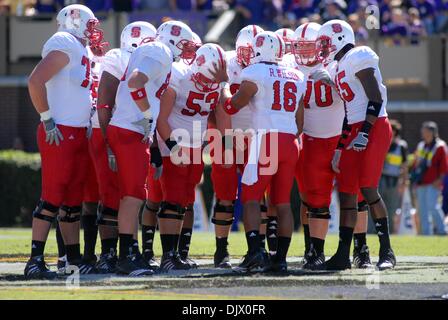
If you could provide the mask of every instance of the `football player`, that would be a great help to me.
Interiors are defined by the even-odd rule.
[[[117,264],[117,272],[133,276],[150,275],[154,273],[139,255],[133,249],[134,242],[133,235],[137,233],[137,220],[139,211],[146,196],[145,184],[149,166],[149,148],[160,109],[160,98],[167,87],[170,79],[172,62],[184,58],[194,57],[194,45],[190,28],[182,22],[176,21],[170,21],[161,25],[157,30],[156,41],[148,39],[133,52],[129,60],[127,69],[121,80],[117,90],[116,103],[116,109],[107,128],[107,140],[116,159],[120,196],[120,203],[118,213],[119,247],[119,258]]]
[[[117,219],[120,200],[116,162],[115,156],[106,141],[106,130],[111,118],[115,103],[115,99],[120,80],[125,73],[131,53],[145,41],[155,39],[157,29],[148,22],[138,21],[129,24],[123,29],[120,39],[120,48],[110,50],[102,59],[98,92],[98,109],[92,118],[92,133],[89,142],[89,149],[93,158],[98,181],[101,204],[98,213],[98,222],[101,241],[101,255],[96,267],[100,273],[115,273],[117,245],[118,240]]]
[[[248,252],[239,266],[234,271],[241,272],[263,270],[267,268],[261,247],[261,243],[259,235],[260,219],[260,201],[270,183],[270,202],[276,206],[278,221],[278,242],[276,255],[272,259],[271,269],[275,271],[287,271],[286,257],[291,238],[293,224],[290,203],[290,192],[293,183],[295,166],[298,160],[299,152],[297,137],[298,106],[305,89],[303,75],[297,70],[279,65],[282,59],[284,51],[284,43],[281,37],[272,32],[264,31],[256,36],[253,43],[254,56],[251,60],[251,65],[244,69],[241,74],[242,83],[237,93],[233,97],[227,89],[223,89],[224,108],[228,114],[235,114],[248,105],[251,111],[254,128],[258,133],[252,138],[249,154],[249,161],[244,170],[242,198],[244,206],[244,223],[248,248]],[[224,81],[228,81],[226,70],[216,69],[216,77]],[[268,160],[257,156],[261,155],[268,155]],[[259,130],[265,130],[265,135]]]
[[[238,170],[241,174],[243,171],[245,159],[247,159],[247,147],[242,151],[244,152],[242,161],[234,161],[239,163],[228,165],[214,161],[212,163],[212,170],[211,175],[214,191],[217,199],[214,207],[212,221],[215,225],[216,249],[214,256],[214,265],[218,268],[231,268],[228,250],[228,238],[231,226],[234,219],[234,203],[237,197],[238,181]],[[229,77],[230,91],[232,95],[237,92],[241,83],[241,73],[250,63],[254,55],[252,44],[255,36],[264,30],[258,26],[254,25],[248,25],[240,30],[236,39],[235,51],[228,51],[226,54],[227,73]],[[244,108],[239,112],[231,116],[232,128],[241,134],[245,131],[252,128],[252,120],[249,108]]]
[[[161,100],[161,112],[157,123],[158,143],[163,160],[163,171],[160,181],[160,187],[153,185],[157,183],[152,174],[148,178],[149,182],[149,192],[151,200],[161,201],[152,194],[152,190],[162,190],[162,200],[159,215],[159,224],[163,253],[160,268],[164,271],[175,269],[187,269],[197,267],[196,263],[188,257],[194,217],[193,208],[195,197],[195,188],[201,178],[203,170],[202,153],[202,147],[209,117],[213,112],[218,128],[226,129],[222,125],[223,121],[227,121],[225,126],[230,129],[230,119],[222,108],[216,108],[219,102],[220,95],[219,84],[209,72],[216,63],[225,67],[225,51],[216,44],[205,44],[198,49],[195,60],[191,66],[180,63],[174,63],[172,67],[172,75],[170,83]]]
[[[59,213],[58,219],[61,233],[65,246],[68,263],[78,267],[81,274],[96,272],[94,268],[81,260],[79,237],[81,207],[83,199],[83,187],[88,159],[88,147],[86,134],[91,108],[90,90],[91,86],[91,64],[86,44],[101,46],[103,34],[98,27],[99,23],[90,9],[82,5],[70,5],[62,10],[58,15],[59,30],[45,43],[42,53],[42,59],[29,77],[29,92],[36,111],[40,114],[41,122],[38,128],[37,138],[42,160],[42,191],[41,198],[33,214],[32,252],[24,270],[25,278],[54,278],[56,274],[47,268],[43,257],[45,244],[51,224]]]
[[[379,259],[377,266],[379,270],[389,269],[395,266],[396,260],[390,243],[387,216],[387,210],[378,192],[378,185],[381,174],[383,163],[392,139],[392,132],[386,113],[387,94],[378,65],[379,59],[375,52],[366,46],[355,47],[354,32],[347,22],[339,20],[331,20],[324,24],[319,31],[318,36],[319,55],[325,63],[337,62],[334,80],[340,96],[345,101],[347,123],[351,128],[350,132],[343,138],[335,152],[332,161],[333,170],[340,173],[338,179],[338,185],[341,207],[340,230],[340,239],[337,253],[325,263],[328,270],[342,270],[350,267],[349,253],[351,241],[357,217],[357,195],[359,188],[368,205],[376,228],[380,243]],[[329,82],[332,80],[328,73],[322,72],[317,79]]]

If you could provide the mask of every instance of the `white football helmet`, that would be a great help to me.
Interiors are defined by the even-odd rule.
[[[311,22],[300,25],[295,31],[294,34],[294,40],[292,48],[293,53],[295,57],[296,62],[300,65],[310,66],[311,65],[318,61],[318,54],[316,40],[317,42],[318,33],[321,27],[318,23]]]
[[[195,84],[195,87],[201,92],[209,92],[218,89],[219,83],[215,82],[213,75],[211,74],[209,70],[214,70],[214,64],[224,66],[225,60],[225,53],[223,49],[217,44],[208,43],[201,46],[196,53],[196,57],[191,67],[193,75],[192,79]]]
[[[344,47],[348,44],[355,45],[355,39],[354,32],[351,26],[346,22],[342,20],[330,20],[321,26],[318,34],[317,43],[318,55],[321,60],[325,63],[331,63],[334,59],[335,55]]]
[[[91,45],[100,44],[103,38],[103,31],[98,28],[99,22],[91,10],[86,6],[78,4],[74,4],[65,7],[59,12],[56,19],[58,24],[58,31],[64,31],[69,33],[78,38],[88,40]]]
[[[203,44],[201,39],[197,33],[193,32],[193,40],[196,46],[196,50],[200,48]]]
[[[277,30],[274,32],[283,38],[285,45],[285,54],[292,53],[292,44],[294,37],[294,31],[288,28],[282,28]]]
[[[191,64],[193,61],[195,56],[196,46],[193,40],[193,33],[189,26],[182,22],[178,21],[168,21],[160,25],[158,29],[157,28],[156,40],[161,42],[168,46],[173,54],[175,62],[183,59],[187,64]]]
[[[121,43],[121,48],[131,53],[144,42],[154,41],[156,34],[156,28],[151,24],[147,22],[143,21],[138,21],[130,23],[126,26],[121,33],[120,41]]]
[[[236,41],[236,50],[237,62],[240,66],[244,67],[248,66],[251,62],[251,60],[254,56],[254,52],[252,46],[254,38],[260,33],[264,31],[262,28],[256,25],[248,25],[240,30],[237,36]]]
[[[253,44],[254,56],[255,57],[251,59],[251,63],[266,62],[272,62],[276,63],[282,60],[284,52],[285,45],[283,40],[280,36],[273,32],[269,31],[264,31],[256,35]]]

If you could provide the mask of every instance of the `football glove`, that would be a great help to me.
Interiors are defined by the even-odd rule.
[[[113,172],[116,172],[117,170],[117,165],[116,158],[111,149],[109,148],[111,147],[107,147],[107,151],[109,167]]]
[[[152,143],[152,137],[151,133],[153,124],[153,119],[151,118],[149,119],[145,118],[141,118],[143,119],[133,122],[134,125],[139,126],[143,129],[144,133],[144,138],[143,136],[142,142],[148,142]]]
[[[358,152],[363,151],[367,148],[368,141],[369,141],[368,137],[369,137],[368,133],[362,132],[362,131],[357,133],[359,134],[355,137],[347,148],[347,150],[353,149],[354,150]]]
[[[153,168],[155,168],[155,171],[153,176],[154,180],[158,180],[161,176],[162,175],[163,167],[162,157],[160,151],[161,150],[157,147],[151,147],[150,150],[151,158],[150,163]]]
[[[58,147],[60,143],[60,142],[64,140],[62,133],[60,131],[56,125],[56,124],[52,118],[50,118],[50,119],[42,121],[43,125],[44,125],[44,129],[46,133],[46,139],[45,141],[51,146],[54,142]]]
[[[338,149],[335,150],[331,163],[332,169],[332,170],[337,173],[340,173],[339,167],[340,157],[341,159],[341,154],[342,150]]]
[[[310,78],[316,81],[321,81],[329,85],[334,85],[334,84],[329,73],[326,69],[322,69],[322,68],[314,71],[310,74]]]

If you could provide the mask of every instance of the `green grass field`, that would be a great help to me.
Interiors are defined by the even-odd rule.
[[[397,256],[448,256],[448,237],[399,236],[392,236],[392,244]],[[0,261],[7,262],[11,262],[24,261],[28,257],[30,250],[31,229],[10,229],[0,228]],[[190,254],[195,257],[210,257],[214,254],[215,244],[214,234],[207,232],[197,232],[193,234]],[[243,231],[230,234],[229,241],[230,245],[229,249],[232,257],[239,257],[243,255],[247,249]],[[294,233],[289,254],[291,256],[302,256],[304,251],[303,238],[303,234],[299,233]],[[57,253],[57,249],[54,230],[52,230],[49,237],[46,247],[46,255],[49,257],[55,257]],[[326,252],[328,256],[335,252],[338,239],[337,235],[329,235],[326,242]],[[372,256],[378,255],[378,241],[376,235],[368,235],[368,243]],[[160,239],[157,232],[155,239],[155,251],[158,256],[161,252]],[[99,252],[99,240],[98,247],[97,252]]]

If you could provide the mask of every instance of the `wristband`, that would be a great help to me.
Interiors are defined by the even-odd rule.
[[[239,110],[234,107],[231,102],[231,98],[228,98],[225,102],[223,107],[225,112],[230,115],[236,114]]]
[[[370,123],[370,122],[366,120],[363,124],[360,131],[361,132],[368,134],[369,134],[370,129],[374,126]]]
[[[378,117],[382,107],[382,103],[377,102],[373,101],[369,101],[367,105],[366,115],[372,115],[376,117]]]
[[[149,107],[146,111],[142,112],[143,115],[145,119],[151,119],[152,117],[152,115],[150,110]]]
[[[172,151],[172,150],[177,144],[177,142],[169,138],[165,140],[165,144],[166,144],[170,151]]]
[[[130,93],[134,101],[140,100],[146,97],[147,97],[146,91],[144,87],[135,90],[130,92]]]
[[[51,117],[50,110],[47,110],[47,111],[40,113],[40,117],[41,121],[46,121],[50,119],[51,119]]]
[[[108,109],[111,107],[107,104],[100,104],[102,105],[98,105],[97,108],[98,109]]]

